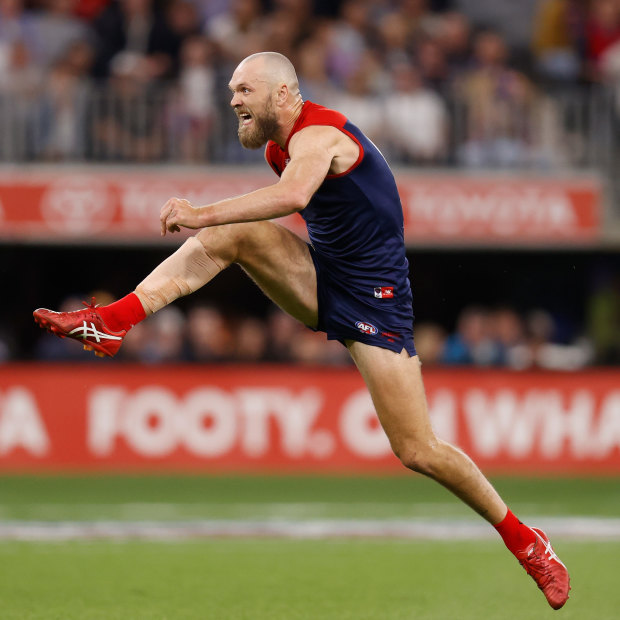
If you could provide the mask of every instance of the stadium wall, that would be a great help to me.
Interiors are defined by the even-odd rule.
[[[108,366],[103,363],[96,365],[7,364],[0,368],[0,473],[23,472],[260,472],[397,473],[401,470],[378,423],[367,391],[355,369],[309,369],[272,366]],[[488,473],[539,474],[618,474],[620,470],[620,370],[597,370],[575,373],[516,373],[497,371],[428,369],[424,374],[432,420],[438,435],[463,447]]]
[[[161,240],[159,234],[159,210],[171,196],[182,196],[197,204],[206,204],[274,183],[277,178],[266,169],[212,167],[193,169],[85,166],[69,167],[0,168],[0,243],[145,244],[178,243],[178,236]],[[411,246],[454,247],[594,247],[615,241],[616,230],[608,221],[604,188],[600,176],[585,173],[565,175],[479,172],[468,174],[451,171],[416,171],[401,169],[396,175],[403,206],[406,243]],[[305,227],[300,215],[292,215],[280,221],[300,235],[305,236]]]

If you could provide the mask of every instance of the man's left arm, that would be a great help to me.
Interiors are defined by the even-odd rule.
[[[340,132],[333,127],[311,126],[296,133],[290,141],[289,150],[290,160],[277,183],[246,194],[217,202],[210,205],[195,207],[187,200],[178,198],[170,198],[162,209],[160,215],[162,233],[179,231],[181,226],[194,229],[231,223],[255,221],[282,217],[304,209],[327,175],[333,159]]]

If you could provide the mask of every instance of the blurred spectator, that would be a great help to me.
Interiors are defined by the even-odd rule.
[[[5,46],[11,46],[20,41],[28,50],[33,55],[37,45],[34,14],[30,11],[25,10],[23,0],[0,0],[0,56],[5,53]]]
[[[529,363],[528,356],[524,354],[525,338],[525,326],[521,318],[515,310],[509,307],[504,306],[496,309],[491,313],[490,318],[492,336],[497,346],[497,364],[515,369],[521,369],[526,367]]]
[[[385,14],[380,20],[378,26],[378,32],[381,48],[382,62],[388,69],[392,67],[410,62],[410,59],[413,54],[413,42],[410,36],[408,25],[403,19],[403,15],[395,11]]]
[[[323,359],[320,363],[327,366],[343,366],[352,365],[353,361],[349,354],[348,349],[340,342],[336,340],[328,340],[324,345],[324,352]]]
[[[438,26],[439,20],[438,16],[431,10],[431,2],[428,0],[400,0],[397,5],[401,18],[407,27],[409,37],[414,41],[434,36]]]
[[[258,319],[253,317],[245,317],[238,322],[234,331],[235,340],[234,357],[236,361],[252,363],[264,361],[267,357],[268,345],[268,339],[266,327],[264,323]]]
[[[34,26],[34,17],[32,13],[24,10],[22,0],[0,0],[0,152],[7,161],[29,158],[32,154],[33,146],[32,128],[36,110],[36,98],[41,89],[40,82],[43,76],[43,71],[36,61],[36,50],[37,38]]]
[[[128,333],[124,339],[121,349],[119,350],[118,359],[127,362],[149,362],[148,356],[149,344],[152,338],[153,326],[150,321],[144,321],[135,325]]]
[[[454,0],[453,8],[469,17],[472,24],[477,28],[490,28],[502,34],[510,48],[520,53],[529,49],[531,40],[532,26],[540,0],[521,0],[513,2],[503,2],[495,0]]]
[[[212,306],[201,305],[192,307],[188,312],[186,324],[189,360],[200,362],[223,362],[232,360],[234,349],[233,338],[229,328],[221,312]]]
[[[189,38],[200,36],[202,32],[199,13],[194,3],[190,0],[172,0],[166,5],[165,16],[165,22],[168,32],[161,35],[161,52],[169,56],[171,63],[171,70],[163,74],[163,78],[177,78],[179,69],[181,52],[185,41]]]
[[[591,7],[587,33],[588,65],[588,76],[591,80],[601,82],[612,87],[614,91],[616,114],[620,114],[620,61],[620,0],[614,0],[614,2],[594,2]],[[599,141],[605,141],[606,127],[601,135],[597,137]]]
[[[150,318],[149,337],[140,355],[141,361],[148,363],[168,363],[182,361],[184,356],[184,346],[185,318],[181,310],[175,306],[166,306]]]
[[[89,22],[90,22],[95,18],[110,4],[111,0],[76,0],[74,11],[75,15]]]
[[[95,156],[101,160],[147,162],[160,159],[164,151],[163,131],[165,114],[163,92],[148,80],[148,73],[143,73],[143,57],[128,54],[118,54],[111,63],[111,74],[107,90],[103,92],[97,106],[97,114],[93,124],[95,147]]]
[[[231,0],[194,0],[194,2],[204,23],[230,10]]]
[[[131,64],[135,77],[146,83],[173,75],[176,60],[175,55],[180,45],[179,38],[187,28],[187,7],[184,0],[173,0],[167,15],[155,9],[154,0],[113,0],[93,22],[93,27],[96,38],[96,56],[93,70],[95,77],[105,78],[122,64],[126,67]],[[181,28],[181,35],[171,28],[171,15],[173,24]]]
[[[414,338],[416,350],[422,364],[426,367],[431,366],[435,366],[441,363],[442,357],[444,350],[446,338],[445,330],[440,326],[434,323],[427,322],[414,325]]]
[[[426,86],[435,90],[440,93],[446,90],[449,85],[450,74],[445,53],[439,43],[432,39],[421,40],[417,48],[416,59],[422,81]]]
[[[441,358],[441,362],[450,365],[461,365],[474,364],[480,366],[492,366],[500,363],[500,353],[498,344],[494,340],[490,328],[489,314],[487,310],[478,306],[468,306],[458,315],[456,331],[448,336]]]
[[[11,43],[0,44],[0,152],[7,161],[28,159],[32,156],[35,149],[33,136],[39,97],[43,88],[42,81],[44,74],[40,67],[34,63],[30,51],[22,41],[18,40]]]
[[[533,49],[535,57],[536,67],[542,78],[557,82],[574,82],[582,76],[583,48],[585,37],[586,9],[585,3],[580,0],[542,0],[539,5],[533,31]]]
[[[276,362],[288,362],[292,360],[291,346],[297,335],[306,329],[304,326],[292,317],[275,306],[268,317],[266,326],[268,335],[268,360]]]
[[[579,338],[568,344],[562,344],[554,342],[555,322],[551,314],[541,309],[537,309],[529,313],[526,319],[529,352],[531,356],[531,366],[551,370],[578,370],[592,361],[592,350],[588,341]]]
[[[217,43],[226,61],[231,65],[235,65],[248,55],[260,51],[264,48],[265,40],[263,31],[262,8],[261,0],[232,0],[229,11],[222,12],[207,21],[205,31],[209,38]]]
[[[300,45],[297,55],[297,72],[299,80],[301,94],[304,99],[319,103],[325,101],[334,96],[334,83],[330,80],[327,70],[327,46],[324,38],[328,35],[327,29],[321,29]]]
[[[77,44],[89,44],[91,37],[90,31],[86,24],[74,14],[76,0],[43,0],[42,9],[37,12],[33,19],[34,36],[36,37],[36,46],[35,61],[42,66],[53,67],[65,57],[71,47]]]
[[[331,24],[327,55],[327,61],[328,71],[337,86],[343,87],[356,75],[362,75],[362,64],[368,48],[367,42],[370,32],[370,3],[366,0],[344,0],[340,8],[340,18]]]
[[[298,44],[302,41],[305,30],[304,25],[293,11],[281,9],[269,15],[269,19],[264,22],[263,25],[265,40],[264,44],[271,50],[282,54],[286,56],[294,63],[296,63],[296,51]]]
[[[64,56],[53,66],[48,74],[46,88],[39,102],[40,132],[37,142],[37,150],[42,158],[52,161],[78,158],[86,153],[85,135],[82,129],[84,127],[88,103],[88,72],[92,63],[92,49],[85,42],[76,42],[66,52]]]
[[[467,138],[461,149],[460,159],[466,166],[481,167],[492,167],[523,166],[533,162],[533,144],[536,134],[534,123],[537,95],[532,83],[524,75],[508,67],[508,52],[505,41],[498,33],[489,31],[479,33],[474,43],[475,66],[464,74],[458,86],[467,114],[468,121]]]
[[[0,44],[0,95],[6,95],[13,96],[24,102],[34,99],[41,91],[41,81],[44,75],[44,70],[34,60],[30,51],[23,41],[17,40],[10,43]]]
[[[217,117],[216,94],[216,75],[213,63],[214,48],[210,41],[202,36],[192,36],[185,40],[181,49],[181,67],[175,96],[168,112],[171,134],[171,141],[175,144],[178,154],[176,158],[182,161],[208,161],[211,131]]]
[[[274,32],[281,31],[281,37],[288,39],[289,35],[283,30],[284,25],[288,25],[292,34],[290,48],[290,57],[294,64],[296,64],[296,50],[301,43],[312,34],[315,27],[314,8],[314,4],[313,0],[272,0],[274,10],[270,15],[269,21],[273,20],[280,23],[279,28],[275,28]],[[276,38],[273,49],[278,52],[278,38]],[[273,37],[273,33],[267,37],[267,41],[271,44]],[[286,19],[279,20],[278,17],[286,16]]]
[[[399,161],[423,163],[437,162],[445,156],[447,145],[447,112],[444,101],[437,94],[423,86],[418,71],[410,64],[402,63],[392,69],[393,87],[384,102],[385,126],[384,138],[389,142],[392,152]]]
[[[314,332],[307,330],[299,332],[291,344],[290,348],[291,354],[291,362],[302,365],[320,365],[325,358],[325,335],[318,332]]]
[[[451,11],[442,15],[437,27],[437,31],[435,39],[443,52],[449,80],[451,81],[462,72],[469,68],[471,61],[471,26],[466,15],[455,11]]]
[[[328,105],[343,113],[374,142],[380,144],[383,139],[382,102],[376,93],[381,90],[387,91],[386,81],[388,78],[372,52],[366,52],[357,71],[347,78],[344,91],[335,91],[332,98],[327,102]]]
[[[586,28],[586,54],[589,76],[596,80],[600,78],[602,67],[605,62],[605,55],[611,53],[616,44],[620,42],[620,0],[592,0],[589,10],[589,16]]]

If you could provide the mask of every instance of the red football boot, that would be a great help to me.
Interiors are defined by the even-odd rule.
[[[87,308],[70,312],[57,312],[42,308],[33,311],[34,320],[42,327],[62,338],[68,337],[82,342],[85,350],[94,350],[96,355],[100,357],[108,356],[113,357],[118,351],[127,332],[126,329],[115,333],[107,327],[99,313],[93,296],[90,304],[82,302]]]
[[[533,578],[553,609],[560,609],[566,602],[569,597],[570,579],[567,569],[555,553],[546,534],[538,528],[531,528],[536,535],[536,540],[524,550],[516,553],[517,559],[529,575]]]

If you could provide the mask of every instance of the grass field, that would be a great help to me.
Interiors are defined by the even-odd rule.
[[[620,617],[620,589],[617,585],[620,562],[620,541],[585,542],[554,536],[554,546],[572,572],[573,596],[562,611],[553,612],[530,580],[497,539],[452,542],[377,538],[343,538],[308,540],[251,537],[178,541],[107,540],[22,542],[9,540],[0,541],[0,618],[20,620],[162,619],[266,620],[383,619],[507,619],[559,617],[583,620],[610,620]],[[476,519],[444,490],[421,477],[392,478],[232,478],[180,477],[106,478],[0,477],[0,518],[2,522],[126,521],[191,522],[198,520],[355,520],[427,519],[459,523]],[[556,480],[495,479],[495,483],[515,512],[528,518],[561,516],[620,517],[620,479]]]

